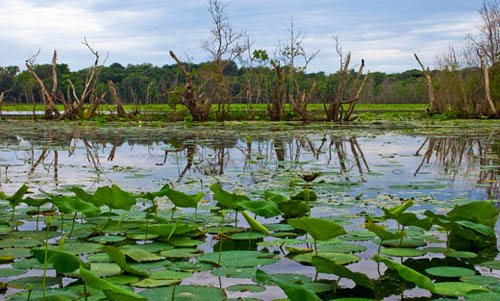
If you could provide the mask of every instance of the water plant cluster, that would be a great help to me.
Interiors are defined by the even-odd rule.
[[[498,253],[495,227],[499,212],[494,201],[465,201],[446,211],[436,209],[419,200],[398,198],[393,206],[380,206],[377,215],[363,211],[352,217],[358,225],[353,225],[352,221],[313,214],[318,198],[309,180],[314,181],[314,176],[305,178],[301,190],[294,194],[285,195],[267,191],[257,198],[226,191],[219,183],[211,184],[209,193],[186,194],[165,184],[159,191],[137,194],[125,191],[116,185],[99,187],[91,193],[75,185],[57,193],[41,191],[35,195],[26,184],[10,196],[0,193],[2,211],[0,215],[0,278],[8,300],[179,300],[223,300],[234,298],[253,300],[287,296],[291,300],[378,300],[393,296],[417,296],[421,299],[464,296],[471,300],[493,300],[500,297],[500,261],[494,261]],[[283,264],[306,266],[312,275],[276,273]],[[362,263],[362,269],[353,268],[355,263]]]

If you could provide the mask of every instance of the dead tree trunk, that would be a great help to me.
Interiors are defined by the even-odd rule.
[[[429,104],[428,111],[432,113],[433,112],[438,112],[435,95],[434,85],[433,85],[431,73],[429,67],[425,68],[424,66],[418,57],[416,53],[414,53],[414,55],[417,61],[420,66],[426,77],[428,88],[429,100]]]
[[[52,62],[52,76],[53,84],[51,92],[47,90],[43,82],[35,72],[33,66],[35,60],[38,54],[35,55],[26,61],[25,63],[30,73],[35,80],[39,86],[41,90],[43,100],[46,105],[45,112],[45,119],[51,119],[55,117],[59,117],[60,115],[59,111],[57,110],[55,102],[56,102],[57,80],[56,66],[57,58],[57,53],[58,52],[54,51]]]
[[[113,81],[109,80],[108,83],[108,85],[111,97],[114,103],[115,103],[117,115],[122,118],[126,118],[128,117],[126,112],[121,102],[114,86]]]
[[[272,105],[268,104],[268,114],[270,115],[271,121],[280,121],[283,110],[283,106],[285,102],[285,75],[283,70],[280,65],[273,61],[271,63],[276,73],[276,86],[274,91],[274,95]]]
[[[0,95],[0,119],[3,119],[2,106],[2,104],[4,96],[4,92],[1,92]]]
[[[343,120],[344,121],[350,121],[352,113],[353,113],[356,102],[360,99],[362,91],[367,80],[369,75],[370,71],[368,71],[361,83],[361,85],[360,86],[359,83],[361,79],[363,69],[365,65],[365,63],[363,59],[362,58],[361,65],[358,72],[357,77],[352,88],[351,99],[348,101],[349,105],[348,109],[345,114]],[[356,91],[357,88],[357,93]]]
[[[493,117],[498,117],[498,113],[497,111],[494,103],[491,96],[490,82],[489,75],[489,70],[488,65],[483,63],[482,70],[483,68],[483,73],[485,88],[486,100],[490,108]]]
[[[346,58],[346,60],[340,70],[341,72],[340,79],[338,84],[336,88],[334,96],[331,101],[327,113],[327,121],[340,121],[342,116],[341,117],[342,102],[344,91],[346,83],[346,79],[351,56],[350,52]]]
[[[211,108],[212,101],[209,99],[203,99],[197,96],[194,90],[194,86],[190,72],[187,71],[181,61],[178,59],[173,51],[170,51],[170,56],[175,60],[178,65],[180,70],[184,73],[185,77],[185,85],[183,93],[179,95],[183,98],[183,103],[188,109],[193,118],[194,121],[206,121],[210,112]]]

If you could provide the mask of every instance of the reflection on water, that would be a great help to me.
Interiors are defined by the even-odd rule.
[[[0,189],[9,193],[25,182],[45,190],[53,190],[65,185],[79,184],[89,188],[114,182],[128,190],[138,191],[153,190],[169,182],[185,190],[199,190],[215,180],[243,191],[248,191],[287,186],[301,175],[318,171],[322,174],[316,181],[320,185],[319,193],[327,196],[388,193],[400,196],[430,195],[434,198],[459,197],[481,199],[499,196],[500,135],[498,130],[483,133],[471,130],[454,131],[448,134],[432,134],[409,130],[379,130],[371,128],[335,128],[329,125],[251,124],[206,125],[202,126],[167,125],[142,127],[106,126],[70,126],[66,124],[18,122],[3,123],[0,129]]]

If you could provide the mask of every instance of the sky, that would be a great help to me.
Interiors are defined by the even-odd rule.
[[[351,50],[353,62],[358,65],[362,57],[370,70],[390,73],[401,72],[419,67],[412,55],[415,51],[426,65],[434,66],[436,55],[444,54],[450,45],[461,47],[467,33],[477,33],[480,22],[478,11],[484,0],[233,0],[226,1],[229,20],[235,29],[247,31],[253,43],[253,49],[263,49],[272,55],[279,44],[286,41],[291,17],[296,28],[307,34],[302,45],[310,54],[319,49],[319,55],[309,64],[308,71],[313,72],[323,71],[330,73],[339,69],[339,62],[335,52],[334,36],[338,35],[344,52]],[[210,55],[201,49],[201,43],[210,36],[210,21],[207,0],[186,0],[182,1],[164,0],[0,0],[0,66],[17,65],[22,67],[26,59],[41,49],[37,63],[49,63],[54,49],[58,51],[58,62],[68,64],[71,70],[78,70],[93,65],[93,56],[81,43],[84,37],[104,56],[109,53],[106,65],[117,62],[123,65],[149,63],[159,66],[174,63],[167,52],[172,49],[181,59],[199,62],[208,60]]]

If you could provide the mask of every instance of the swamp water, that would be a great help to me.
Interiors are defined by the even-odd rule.
[[[167,300],[174,294],[176,300],[191,299],[255,298],[266,300],[287,297],[276,284],[297,286],[314,292],[321,298],[363,297],[369,299],[432,298],[481,294],[500,295],[496,240],[488,246],[462,248],[454,254],[446,246],[447,237],[453,230],[443,231],[438,218],[429,231],[410,223],[406,230],[406,236],[397,243],[384,244],[380,254],[430,277],[434,283],[470,283],[469,290],[459,286],[455,294],[439,290],[432,293],[409,279],[403,280],[396,271],[372,259],[382,245],[375,232],[364,229],[367,220],[381,221],[395,234],[405,224],[382,209],[399,207],[409,198],[414,205],[407,210],[422,219],[426,210],[445,215],[456,205],[466,206],[476,200],[499,200],[500,193],[500,123],[479,122],[449,122],[439,126],[428,123],[376,123],[341,126],[327,124],[265,123],[236,123],[196,125],[174,124],[112,124],[104,126],[93,124],[6,122],[0,123],[0,189],[9,197],[25,182],[30,188],[32,198],[55,198],[55,194],[75,195],[69,190],[75,185],[93,193],[97,188],[114,184],[135,195],[142,195],[131,210],[115,210],[112,217],[105,208],[98,216],[88,217],[71,213],[53,216],[51,226],[46,230],[45,223],[55,207],[50,201],[40,209],[20,202],[13,215],[9,202],[2,202],[0,256],[12,256],[16,261],[0,265],[0,281],[8,283],[5,298],[25,300],[31,283],[33,298],[40,297],[43,266],[31,257],[30,247],[43,247],[46,231],[55,250],[63,234],[73,234],[66,240],[64,250],[77,255],[91,266],[89,271],[154,300]],[[214,197],[213,183],[219,183],[224,191],[246,196],[252,200],[271,200],[274,194],[310,207],[310,216],[336,222],[348,232],[329,239],[314,239],[283,218],[305,215],[280,204],[278,214],[269,214],[273,210],[246,209],[272,232],[266,235],[228,207],[223,218],[218,205],[225,200]],[[75,275],[62,275],[49,268],[47,281],[48,293],[84,300],[82,281]],[[173,190],[191,194],[206,193],[196,207],[172,210],[173,204],[164,194],[153,202],[144,197],[144,193],[160,191],[166,183]],[[368,276],[373,283],[367,285],[352,275],[343,274],[339,283],[335,282],[338,274],[321,270],[319,275],[310,254],[308,249],[313,249],[351,270]],[[141,276],[115,263],[105,246],[114,246],[125,252],[128,264],[151,273]],[[192,228],[184,233],[153,233],[145,227],[156,225],[187,225]],[[449,278],[427,269],[443,267],[463,268],[462,272]],[[254,275],[258,269],[271,274],[285,274],[277,281],[265,281]],[[103,291],[89,288],[93,293],[88,299],[97,300],[104,297]],[[137,248],[148,253],[130,254],[130,248]],[[154,213],[146,208],[157,205]]]

